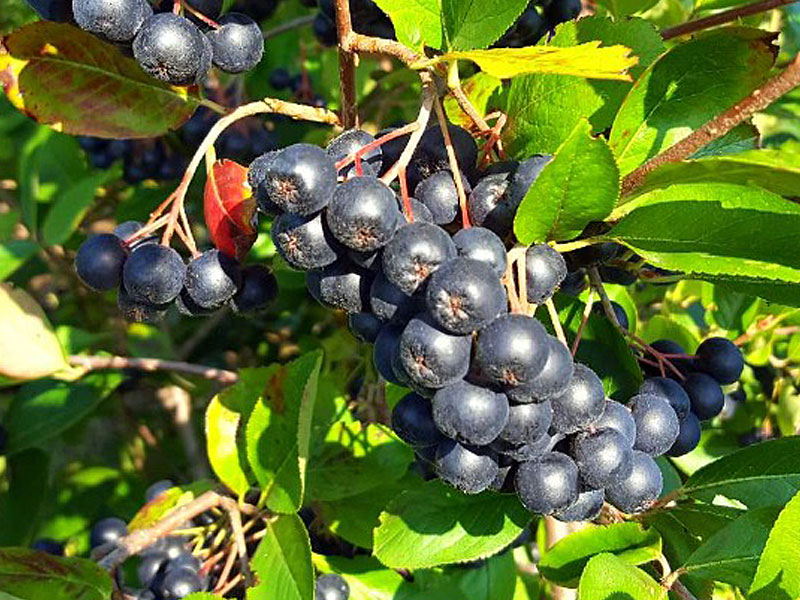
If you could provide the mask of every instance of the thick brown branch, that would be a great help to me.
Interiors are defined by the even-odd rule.
[[[367,36],[355,32],[351,32],[349,36],[340,39],[340,43],[341,47],[352,52],[369,53],[386,55],[396,58],[405,64],[410,65],[420,60],[421,56],[404,45],[396,41],[387,39]]]
[[[151,358],[135,358],[116,356],[93,356],[75,355],[69,357],[69,362],[72,366],[84,368],[90,370],[117,369],[134,369],[152,372],[157,371],[172,371],[201,376],[206,379],[215,380],[225,384],[234,384],[238,379],[238,375],[234,372],[206,366],[177,361],[173,361]]]
[[[353,32],[349,4],[349,0],[335,0],[335,7],[336,23],[339,42],[339,67],[341,98],[341,116],[342,126],[346,129],[355,127],[358,123],[355,73],[356,67],[356,55],[346,42]]]
[[[648,161],[626,176],[622,184],[622,194],[627,194],[643,184],[648,174],[664,164],[681,161],[687,158],[712,141],[723,136],[748,118],[767,107],[783,95],[800,85],[800,54],[786,69],[755,90],[747,97],[688,136]]]
[[[785,5],[799,1],[797,0],[760,0],[760,1],[716,13],[709,16],[678,25],[670,28],[666,28],[661,31],[662,38],[666,40],[686,35],[703,30],[734,21],[741,18],[770,10]]]

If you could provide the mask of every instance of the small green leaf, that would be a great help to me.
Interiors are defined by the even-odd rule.
[[[474,0],[440,0],[442,20],[441,25],[444,32],[446,45],[449,50],[468,50],[486,48],[502,36],[521,14],[528,4],[527,0],[506,0],[497,4],[489,11],[484,3]]]
[[[250,486],[250,481],[247,471],[247,462],[240,453],[240,445],[237,440],[239,435],[239,429],[243,416],[243,408],[229,401],[230,395],[227,390],[213,398],[207,407],[205,417],[206,448],[209,461],[214,472],[221,482],[241,497],[247,492]]]
[[[592,138],[589,121],[581,120],[571,134],[556,151],[554,157],[544,168],[525,196],[517,212],[514,223],[514,232],[521,243],[528,245],[550,239],[559,240],[575,238],[590,221],[602,221],[613,209],[619,196],[619,174],[612,153],[602,138]]]
[[[112,593],[112,581],[108,573],[93,562],[86,559],[57,557],[23,548],[1,548],[0,553],[0,590],[24,600],[108,600]]]
[[[800,546],[800,494],[798,494],[783,508],[771,530],[762,554],[759,560],[757,570],[748,596],[754,600],[792,600],[800,596],[800,572],[797,561],[797,551]]]
[[[539,564],[539,570],[544,577],[561,586],[576,587],[585,566],[593,555],[603,552],[612,553],[625,562],[632,565],[644,564],[658,557],[661,552],[661,537],[655,529],[647,529],[636,523],[619,523],[606,526],[586,525],[588,526],[563,538],[545,552]]]
[[[247,591],[247,600],[312,600],[314,593],[314,576],[311,558],[311,549],[307,531],[303,522],[295,513],[275,517],[266,521],[266,533],[251,560],[252,568],[260,583]]]
[[[27,239],[21,239],[19,240],[11,240],[0,243],[0,280],[7,279],[12,275],[32,257],[36,254],[40,247],[35,241]]]
[[[438,481],[432,481],[417,489],[406,491],[394,500],[380,516],[380,525],[374,532],[374,555],[385,565],[395,568],[425,568],[443,564],[469,561],[492,555],[513,541],[530,521],[531,516],[513,495],[499,495],[488,491],[474,497],[463,494]]]
[[[578,588],[578,600],[667,600],[667,590],[660,585],[642,570],[627,563],[613,554],[601,553],[591,558],[583,571]]]
[[[391,19],[399,42],[414,49],[422,50],[426,45],[436,49],[441,49],[443,45],[440,2],[436,0],[375,0],[375,2]]]

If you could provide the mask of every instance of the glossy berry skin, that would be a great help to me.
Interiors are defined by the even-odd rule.
[[[114,542],[127,535],[127,527],[124,521],[118,518],[110,517],[98,521],[93,527],[90,534],[90,544],[91,548],[95,548],[103,544]]]
[[[578,467],[582,481],[586,487],[594,489],[604,488],[613,485],[630,474],[633,462],[633,452],[624,435],[612,429],[602,429],[591,432],[583,432],[578,434],[572,442],[572,455]]]
[[[434,223],[441,225],[449,224],[454,221],[458,213],[459,206],[458,195],[452,172],[448,169],[434,173],[419,183],[415,189],[414,194],[416,198],[430,210]],[[462,178],[468,191],[466,180]]]
[[[661,377],[653,377],[645,380],[639,390],[639,394],[653,394],[658,395],[664,398],[669,402],[679,419],[684,418],[689,412],[691,407],[689,397],[685,390],[679,383],[672,379]]]
[[[238,262],[234,259],[216,249],[212,249],[204,252],[189,262],[186,268],[185,288],[190,296],[200,307],[208,309],[217,308],[234,296],[242,281],[241,272]]]
[[[449,235],[441,228],[431,224],[414,222],[401,227],[384,249],[382,257],[382,266],[387,279],[406,294],[412,294],[419,289],[426,279],[446,261],[456,256],[455,247]]]
[[[187,85],[196,83],[205,76],[203,55],[210,59],[208,41],[194,24],[184,17],[169,12],[156,14],[145,20],[133,43],[133,54],[142,69],[157,79],[175,85]]]
[[[378,334],[375,340],[373,350],[373,362],[376,369],[381,376],[386,380],[392,383],[401,384],[401,383],[392,365],[398,348],[400,336],[404,328],[404,324],[391,323],[384,326]]]
[[[348,327],[355,337],[363,342],[370,343],[374,342],[383,325],[382,321],[370,312],[349,313],[348,320]]]
[[[158,578],[163,577],[163,572],[167,562],[167,557],[165,553],[160,551],[152,551],[142,556],[136,571],[139,581],[143,586],[150,587]]]
[[[685,354],[686,352],[680,344],[672,340],[666,339],[660,339],[651,343],[651,347],[657,351],[664,354]],[[688,359],[682,359],[670,358],[669,360],[676,369],[681,373],[686,374],[693,370],[691,363],[692,361]],[[661,376],[660,368],[645,365],[644,371],[650,375]],[[673,370],[665,365],[664,369],[664,373],[667,377],[674,378],[677,376]]]
[[[419,386],[437,389],[450,385],[463,378],[468,373],[472,341],[471,336],[454,335],[443,331],[428,315],[422,314],[409,321],[400,337],[397,351],[399,362],[413,383]]]
[[[540,304],[552,296],[567,274],[567,268],[563,257],[549,245],[545,244],[530,246],[526,251],[525,257],[526,281],[528,300],[533,303]]]
[[[156,244],[139,246],[130,254],[123,268],[123,285],[132,299],[157,305],[168,303],[175,299],[183,287],[186,273],[186,268],[179,254],[172,248]]]
[[[594,429],[612,429],[623,435],[629,447],[633,447],[636,439],[636,424],[630,410],[625,406],[620,403],[613,400],[606,400],[602,414],[593,424]]]
[[[533,403],[546,401],[559,395],[565,391],[571,380],[574,370],[574,362],[570,352],[564,344],[554,337],[548,335],[546,340],[548,349],[547,359],[540,373],[524,385],[509,389],[507,393],[512,400],[521,403]]]
[[[306,276],[306,284],[312,296],[324,306],[343,310],[349,313],[357,313],[367,309],[369,301],[369,290],[372,283],[373,273],[369,271],[345,262],[338,262],[323,269],[308,272]]]
[[[328,155],[334,162],[338,162],[362,149],[362,148],[376,140],[373,136],[367,132],[359,129],[350,129],[341,133],[329,143],[325,150]],[[377,172],[381,170],[383,152],[382,145],[363,154],[361,158],[362,164],[366,164],[374,168]],[[356,169],[353,162],[339,174],[345,174],[350,171]]]
[[[546,165],[553,159],[552,155],[542,155],[536,154],[525,160],[520,162],[510,179],[509,186],[507,193],[508,198],[515,211],[522,201],[530,188]]]
[[[549,350],[546,332],[540,323],[531,317],[515,314],[507,314],[499,317],[484,328],[478,335],[474,361],[481,374],[490,381],[507,389],[525,385],[540,374],[548,358]]]
[[[315,596],[314,600],[347,600],[349,597],[349,587],[346,581],[340,576],[336,574],[323,574],[316,579],[315,586]]]
[[[310,215],[317,212],[329,204],[336,187],[337,174],[334,163],[323,149],[313,145],[300,143],[289,146],[281,150],[266,167],[263,184],[266,193],[270,200],[287,212],[302,215]]]
[[[497,476],[499,469],[496,454],[488,448],[465,446],[453,440],[446,439],[437,446],[435,462],[436,473],[446,483],[467,494],[476,494],[488,489]]]
[[[407,211],[401,198],[398,198],[398,208],[400,211],[402,216],[398,226],[402,226],[408,222],[420,222],[434,224],[434,219],[432,214],[428,207],[415,198],[408,198],[412,218],[406,218]]]
[[[146,19],[152,15],[150,4],[143,0],[73,0],[72,5],[73,14],[76,22],[81,29],[100,36],[114,42],[129,42],[134,38]]]
[[[552,407],[549,401],[539,403],[521,404],[511,404],[508,411],[508,418],[505,426],[498,436],[501,441],[514,445],[518,445],[534,443],[545,435],[552,421]]]
[[[553,409],[553,427],[555,431],[566,434],[573,433],[591,424],[599,418],[605,408],[605,394],[602,382],[592,369],[576,362],[572,378],[564,391],[552,399]]]
[[[338,259],[338,244],[329,231],[321,213],[313,216],[302,216],[289,213],[285,213],[277,217],[273,222],[271,230],[271,236],[278,252],[289,265],[296,269],[302,270],[319,269],[332,264]]]
[[[278,154],[278,151],[272,150],[258,156],[249,164],[247,176],[247,182],[251,189],[253,195],[256,199],[259,210],[263,213],[278,216],[283,210],[270,199],[265,185],[267,169]]]
[[[627,513],[636,513],[647,509],[660,496],[663,485],[663,479],[660,469],[652,457],[641,451],[633,451],[633,464],[631,472],[627,477],[605,491],[606,499],[617,508]]]
[[[682,384],[688,395],[691,403],[692,412],[701,420],[711,419],[720,413],[724,405],[724,395],[718,382],[712,377],[704,373],[690,373],[683,382]]]
[[[175,483],[170,480],[166,479],[155,482],[148,487],[145,493],[145,502],[149,502],[161,495],[163,493],[175,487]]]
[[[249,265],[241,269],[241,282],[236,293],[231,299],[230,304],[234,311],[238,313],[253,313],[265,309],[278,298],[278,283],[276,277],[268,267],[261,265]]]
[[[383,321],[391,321],[406,322],[423,308],[423,298],[419,295],[408,295],[387,280],[384,274],[380,271],[373,281],[370,292],[370,307],[376,317]]]
[[[588,489],[580,492],[576,501],[564,510],[556,512],[553,516],[560,521],[565,522],[590,521],[598,517],[602,509],[604,501],[604,489]]]
[[[559,452],[548,452],[532,460],[520,464],[515,477],[515,484],[518,496],[524,506],[531,512],[546,515],[566,509],[578,499],[579,485],[578,469],[574,461],[566,455]]]
[[[679,430],[679,423],[677,415],[667,400],[661,396],[645,393],[634,396],[630,401],[629,404],[636,426],[637,433],[634,448],[653,456],[663,455],[670,448],[677,438]]]
[[[156,323],[162,320],[166,315],[168,309],[171,304],[167,303],[157,305],[144,301],[133,298],[123,287],[119,288],[117,298],[117,306],[122,318],[130,322],[143,323]]]
[[[364,176],[350,179],[337,186],[326,213],[327,222],[331,232],[343,245],[360,252],[374,251],[386,245],[392,237],[402,216],[398,210],[394,192],[377,178]]]
[[[159,587],[164,600],[177,600],[203,589],[203,585],[197,573],[191,569],[183,567],[176,569],[167,571],[164,576],[163,581]]]
[[[487,263],[498,277],[502,278],[505,274],[507,266],[507,257],[504,243],[494,232],[489,229],[481,227],[472,227],[459,230],[452,238],[458,256],[472,259]]]
[[[496,173],[484,176],[475,186],[468,197],[467,204],[469,217],[472,224],[489,229],[501,238],[505,238],[511,231],[515,214],[515,209],[508,201],[505,195],[509,185],[509,173]]]
[[[446,262],[428,279],[426,294],[426,306],[433,319],[442,327],[451,333],[464,334],[481,329],[501,314],[507,312],[507,298],[505,289],[489,265],[473,259],[456,257]]]
[[[120,239],[112,234],[99,234],[89,238],[80,246],[76,255],[74,266],[79,278],[88,286],[96,291],[106,291],[118,287],[120,283],[124,264],[128,255],[126,248]]]
[[[729,339],[718,337],[712,337],[703,341],[696,350],[694,364],[695,368],[711,376],[722,385],[735,383],[741,375],[744,365],[744,360],[741,352]]]
[[[695,414],[690,412],[680,420],[678,436],[672,446],[666,453],[668,456],[677,457],[688,453],[695,449],[699,443],[701,435],[701,428],[700,421]]]
[[[523,462],[532,460],[552,450],[561,437],[554,437],[546,433],[530,443],[520,444],[511,444],[498,438],[490,444],[491,448],[500,455],[512,460],[519,462]]]
[[[434,422],[441,433],[464,444],[481,446],[486,445],[498,437],[508,421],[509,407],[506,397],[489,389],[477,386],[464,381],[460,381],[436,391],[432,400]]]
[[[211,43],[213,54],[213,64],[222,70],[229,73],[242,73],[250,70],[256,66],[261,59],[264,47],[263,36],[259,25],[249,16],[239,13],[228,13],[219,19],[219,29],[213,29],[206,34]]]

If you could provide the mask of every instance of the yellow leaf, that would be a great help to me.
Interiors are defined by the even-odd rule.
[[[46,376],[68,367],[62,348],[43,310],[29,294],[6,283],[0,283],[0,375],[15,380],[33,379]]]
[[[500,48],[483,50],[456,51],[447,53],[430,60],[420,62],[415,67],[422,68],[449,61],[461,59],[475,62],[485,73],[501,79],[506,79],[530,73],[545,73],[578,76],[593,79],[609,79],[631,81],[628,69],[638,64],[638,58],[630,55],[631,50],[625,46],[617,45],[602,47],[598,40],[571,47],[535,46],[520,48]]]

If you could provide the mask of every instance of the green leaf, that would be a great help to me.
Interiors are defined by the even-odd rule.
[[[462,82],[462,90],[478,113],[485,117],[488,111],[489,102],[493,95],[503,85],[499,79],[481,71]],[[472,119],[460,108],[453,94],[448,94],[445,98],[443,104],[449,120],[454,123],[467,128],[473,125]]]
[[[24,548],[0,548],[0,587],[4,592],[24,600],[106,600],[112,596],[112,582],[108,573],[93,562],[85,559],[56,557]]]
[[[578,600],[667,600],[667,591],[643,571],[629,564],[612,554],[603,553],[595,556],[587,564],[580,579],[578,590]]]
[[[645,11],[657,4],[658,0],[599,0],[598,4],[606,8],[610,14],[617,18],[628,16]]]
[[[0,514],[4,515],[0,522],[0,545],[6,546],[21,545],[28,541],[28,537],[38,522],[41,507],[47,497],[49,482],[49,457],[47,453],[37,448],[30,448],[8,457],[6,467],[6,477],[9,484],[6,492],[0,495]]]
[[[584,568],[592,556],[604,552],[612,553],[628,564],[637,565],[652,561],[661,554],[661,537],[655,529],[645,529],[642,525],[635,523],[619,523],[606,526],[588,525],[583,529],[570,534],[560,540],[544,553],[539,563],[539,570],[544,577],[560,586],[576,587]]]
[[[375,0],[375,2],[391,19],[399,42],[414,49],[421,50],[427,45],[436,49],[443,49],[442,18],[439,0]]]
[[[247,461],[240,451],[240,445],[238,441],[239,428],[247,407],[231,400],[238,397],[234,395],[233,388],[229,388],[213,398],[207,407],[205,415],[205,431],[207,456],[214,472],[221,482],[241,497],[247,492],[250,486],[250,481],[247,470]],[[233,387],[241,386],[243,382],[238,382]]]
[[[349,423],[337,421],[328,432],[319,457],[313,460],[309,472],[311,480],[311,497],[313,501],[322,500],[337,500],[360,494],[398,479],[405,473],[414,456],[412,450],[395,436],[391,429],[381,424],[371,424],[363,425],[359,422]]]
[[[406,491],[394,500],[380,516],[380,525],[374,532],[374,554],[384,565],[395,568],[420,568],[479,559],[494,554],[515,539],[530,520],[531,516],[513,495],[500,495],[488,492],[473,497],[463,494],[438,481],[432,481],[417,489]]]
[[[797,563],[797,550],[800,546],[800,493],[786,505],[779,515],[770,533],[759,561],[755,576],[749,591],[749,597],[755,600],[792,600],[800,596],[800,570]]]
[[[743,589],[748,589],[755,574],[759,558],[765,546],[771,528],[781,508],[772,506],[750,510],[710,537],[689,556],[683,567],[687,572],[703,578],[726,582]]]
[[[751,508],[766,506],[784,505],[800,490],[800,462],[796,459],[800,452],[800,437],[792,436],[771,440],[745,448],[721,458],[696,471],[686,482],[683,489],[685,494],[709,502],[717,495],[737,500]]]
[[[9,431],[7,453],[11,454],[35,446],[41,446],[49,440],[81,420],[95,409],[121,382],[123,378],[119,373],[109,371],[90,374],[76,382],[67,382],[51,379],[41,379],[25,384],[16,394],[4,419],[4,426]]]
[[[174,509],[190,502],[206,492],[214,489],[217,485],[213,480],[201,480],[185,485],[175,486],[163,492],[153,500],[144,505],[128,523],[128,531],[133,531],[150,527],[162,519]]]
[[[642,374],[637,362],[627,342],[611,323],[602,315],[591,313],[583,332],[575,359],[593,369],[602,380],[607,395],[625,401],[637,391],[642,382]],[[555,301],[561,322],[569,341],[571,345],[582,322],[585,304],[579,300],[563,294],[556,294]]]
[[[0,71],[5,73],[4,85],[8,98],[17,108],[38,121],[70,134],[120,138],[155,137],[179,126],[189,118],[200,103],[196,93],[189,93],[186,88],[171,87],[144,73],[135,61],[122,55],[113,45],[70,25],[38,20],[14,32],[2,40],[3,50],[0,54]]]
[[[528,245],[551,239],[557,240],[570,239],[578,235],[590,221],[602,221],[613,209],[619,196],[619,175],[612,153],[602,138],[592,138],[589,121],[581,120],[570,135],[556,151],[553,159],[546,165],[525,196],[517,212],[514,222],[514,232],[521,243]]]
[[[260,583],[247,591],[247,600],[312,600],[314,593],[314,576],[311,558],[311,548],[305,525],[295,513],[275,517],[266,521],[266,533],[251,560],[252,568]]]
[[[408,600],[413,595],[408,593],[413,585],[409,583],[398,573],[381,565],[374,557],[366,556],[356,556],[351,559],[338,556],[331,556],[313,555],[314,566],[322,573],[336,573],[344,578],[350,589],[349,600],[394,600],[399,597]]]
[[[744,333],[750,325],[757,317],[762,306],[762,302],[757,298],[737,292],[719,285],[704,284],[702,296],[703,303],[706,308],[706,319],[722,328],[740,334]]]
[[[644,323],[640,336],[648,343],[663,339],[669,339],[678,343],[689,352],[693,352],[700,342],[696,335],[686,327],[677,322],[672,315],[668,316],[656,314]]]
[[[305,355],[288,364],[273,370],[266,384],[262,388],[246,424],[246,451],[249,464],[266,498],[266,505],[275,512],[292,513],[301,507],[305,487],[306,471],[309,455],[312,418],[317,392],[317,385],[322,359],[321,350]]]
[[[442,27],[448,50],[468,50],[486,48],[502,36],[521,14],[528,4],[527,0],[506,0],[495,5],[491,11],[487,11],[486,5],[478,0],[441,0]]]
[[[800,282],[800,255],[795,251],[791,241],[793,233],[800,224],[800,206],[759,188],[719,183],[674,185],[667,189],[650,192],[622,206],[620,210],[626,213],[607,236],[632,248],[648,261],[662,268],[685,272],[689,278],[728,282],[740,280],[746,283],[767,280]],[[758,229],[758,236],[751,235],[754,224]]]
[[[538,74],[515,78],[511,81],[505,110],[509,119],[503,130],[503,140],[509,153],[517,158],[526,158],[535,153],[552,153],[564,142],[581,119],[588,118],[595,134],[603,131],[611,125],[615,114],[631,86],[629,82],[617,81],[587,80],[573,76],[553,74]],[[560,25],[548,47],[567,47],[598,40],[606,46],[620,45],[628,47],[639,60],[638,64],[629,70],[634,80],[663,50],[663,43],[655,27],[642,19],[633,18],[625,21],[615,22],[607,18],[595,16]]]
[[[33,298],[24,290],[15,288],[10,284],[0,283],[0,376],[16,380],[33,379],[49,375],[68,368],[68,364],[58,339],[43,310]],[[0,260],[3,258],[0,250]]]
[[[219,600],[219,596],[209,592],[196,592],[183,597],[183,600]]]
[[[0,280],[7,279],[12,275],[32,257],[34,256],[39,249],[39,244],[32,240],[24,239],[12,240],[0,243]]]
[[[775,60],[774,37],[771,33],[755,29],[729,27],[724,29],[696,35],[692,40],[676,46],[649,67],[634,85],[614,120],[609,142],[618,160],[621,173],[625,175],[666,148],[679,141],[714,117],[744,98],[756,87],[765,81]]]

